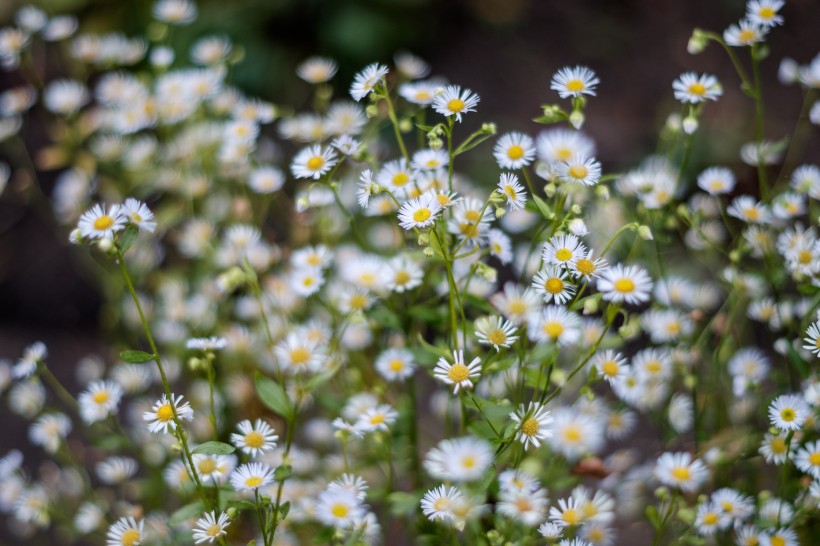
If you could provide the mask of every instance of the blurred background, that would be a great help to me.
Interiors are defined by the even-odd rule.
[[[717,74],[726,92],[717,103],[708,105],[698,137],[699,161],[733,166],[741,184],[754,173],[739,162],[738,146],[752,139],[753,103],[738,89],[738,80],[725,53],[713,43],[697,57],[687,53],[686,44],[695,26],[720,32],[743,16],[746,3],[740,0],[324,0],[211,0],[198,2],[200,15],[192,25],[175,29],[172,41],[180,52],[203,35],[224,34],[245,51],[229,80],[248,94],[299,109],[308,107],[309,86],[294,76],[295,65],[312,54],[331,56],[340,64],[335,81],[337,95],[344,95],[355,72],[373,60],[390,64],[395,51],[407,50],[429,61],[435,74],[480,94],[479,114],[465,122],[496,121],[499,131],[521,130],[534,135],[543,128],[529,121],[540,114],[540,104],[559,102],[548,86],[554,71],[565,65],[584,64],[596,71],[601,81],[597,96],[589,101],[585,131],[598,142],[598,156],[608,173],[633,166],[654,149],[656,135],[669,113],[681,109],[672,96],[672,80],[686,70]],[[100,324],[100,296],[91,279],[81,275],[63,229],[56,226],[45,198],[32,205],[27,178],[17,175],[0,196],[0,358],[16,359],[27,345],[39,339],[49,346],[51,368],[70,385],[73,381],[71,366],[86,354],[105,354]],[[777,140],[792,133],[802,100],[799,87],[779,85],[775,76],[781,59],[788,56],[805,65],[820,51],[820,3],[816,0],[788,0],[782,11],[786,24],[770,33],[771,55],[763,64],[767,138]],[[118,30],[130,36],[142,34],[151,22],[151,2],[138,0],[49,0],[34,3],[51,14],[74,13],[80,18],[80,30],[99,33]],[[22,135],[30,149],[46,143],[43,111],[34,109]],[[4,419],[0,455],[10,446],[25,444],[26,424],[20,419]],[[25,158],[15,141],[0,142],[0,159],[16,166]],[[22,1],[0,1],[0,27],[9,24]],[[0,73],[0,89],[23,83],[16,73]],[[44,194],[49,196],[56,173],[48,172],[39,175]],[[47,69],[51,78],[64,74],[59,58],[51,60]],[[816,133],[808,148],[820,149]]]

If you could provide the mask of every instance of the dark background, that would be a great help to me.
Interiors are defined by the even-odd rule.
[[[589,101],[585,131],[595,139],[606,173],[633,166],[654,149],[657,131],[669,113],[681,109],[672,96],[672,80],[686,70],[717,74],[726,92],[718,102],[708,104],[699,135],[693,170],[715,162],[733,166],[743,184],[754,172],[739,163],[738,146],[752,139],[753,103],[738,90],[738,80],[725,53],[715,43],[697,57],[687,53],[686,44],[695,26],[720,32],[744,15],[746,3],[736,0],[635,0],[631,1],[445,0],[216,0],[199,2],[200,16],[194,24],[174,30],[179,60],[184,62],[189,44],[203,35],[224,33],[245,50],[244,60],[233,69],[231,81],[248,93],[281,104],[307,108],[308,86],[293,74],[296,64],[313,53],[334,57],[341,66],[335,82],[338,94],[344,94],[355,72],[372,61],[390,62],[395,51],[405,48],[430,62],[434,73],[476,91],[482,98],[477,112],[464,122],[495,121],[500,131],[521,130],[534,134],[543,128],[529,121],[540,114],[539,104],[559,102],[556,94],[548,89],[551,76],[563,65],[585,64],[596,71],[601,81],[597,96]],[[92,277],[83,274],[74,251],[67,245],[67,230],[54,223],[46,199],[18,172],[0,197],[0,358],[16,359],[25,346],[38,339],[48,344],[51,365],[58,376],[73,384],[71,366],[88,353],[104,354],[99,315],[101,297]],[[779,84],[775,77],[780,59],[787,55],[806,65],[820,49],[820,6],[816,0],[789,0],[782,12],[786,22],[771,33],[769,41],[773,53],[762,65],[766,105],[766,138],[779,139],[792,133],[802,98],[799,88]],[[39,4],[53,14],[72,12],[79,14],[82,31],[103,32],[119,30],[129,35],[141,34],[150,22],[150,2],[111,0],[105,1],[57,0]],[[26,422],[3,413],[0,456],[13,446],[26,445]],[[23,138],[34,149],[45,142],[42,111],[34,109]],[[18,166],[23,156],[14,142],[0,143],[0,158]],[[9,21],[20,2],[0,2],[0,21]],[[1,89],[21,83],[16,73],[0,73]],[[50,194],[55,172],[38,176],[44,193]],[[816,154],[819,147],[816,129],[809,148]],[[736,52],[747,61],[747,51],[739,48]],[[62,74],[56,62],[51,77]]]

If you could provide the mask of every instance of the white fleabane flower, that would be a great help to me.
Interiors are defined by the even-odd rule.
[[[86,390],[79,395],[78,400],[79,412],[81,417],[86,424],[89,424],[106,419],[109,415],[117,413],[119,405],[123,392],[122,388],[118,383],[111,381],[95,381],[90,384]]]
[[[497,186],[497,191],[502,194],[506,201],[507,206],[509,206],[511,211],[519,210],[524,208],[527,200],[526,191],[520,183],[518,178],[515,174],[509,173],[502,173]]]
[[[674,95],[676,99],[684,103],[699,103],[708,100],[715,100],[722,95],[723,90],[721,85],[715,76],[707,74],[699,75],[693,72],[686,72],[673,82]]]
[[[261,419],[256,419],[254,423],[246,419],[237,424],[238,433],[232,433],[230,438],[233,445],[252,457],[256,456],[275,447],[278,436],[272,428],[266,422]]]
[[[428,452],[424,461],[424,468],[433,478],[457,482],[473,481],[482,478],[494,459],[493,449],[487,441],[473,436],[443,440]]]
[[[708,477],[708,470],[704,464],[698,459],[693,459],[689,453],[681,452],[675,453],[665,453],[660,456],[655,467],[654,472],[655,477],[662,483],[669,486],[678,488],[685,492],[691,492],[697,490]]]
[[[483,317],[475,321],[476,335],[480,344],[491,345],[495,348],[497,352],[503,347],[507,348],[518,339],[518,336],[514,335],[518,328],[508,320],[505,321],[502,317]]]
[[[592,157],[576,156],[565,160],[556,162],[553,166],[555,176],[561,181],[579,184],[585,186],[593,186],[598,183],[601,177],[601,163]]]
[[[140,230],[152,233],[156,230],[157,224],[154,220],[154,216],[152,212],[145,203],[133,198],[127,198],[121,207],[120,212],[126,217],[129,222],[139,228]]]
[[[83,106],[88,103],[90,97],[86,86],[80,82],[72,80],[57,80],[48,84],[43,93],[43,101],[46,108],[53,113],[66,115],[75,113]]]
[[[317,180],[330,171],[330,169],[338,163],[337,155],[331,147],[324,148],[319,144],[310,146],[299,151],[294,157],[291,163],[291,171],[295,178],[310,178]]]
[[[193,530],[193,537],[196,545],[206,541],[212,543],[220,537],[227,534],[226,528],[231,524],[227,513],[221,512],[217,518],[216,511],[204,514],[204,516],[198,519]]]
[[[180,420],[193,420],[193,410],[188,402],[182,403],[183,395],[175,396],[172,394],[170,400],[164,393],[161,399],[154,404],[151,411],[144,412],[143,419],[149,422],[148,425],[150,432],[155,433],[174,431],[177,425],[174,420],[174,414],[176,409],[176,414]]]
[[[570,301],[575,294],[576,288],[572,283],[568,281],[568,275],[567,271],[556,266],[547,266],[539,271],[534,277],[531,285],[535,292],[543,297],[544,302],[548,303],[552,301],[559,305],[564,305]]]
[[[139,546],[144,538],[143,532],[144,524],[143,520],[137,521],[132,517],[122,517],[109,528],[107,535],[106,546]]]
[[[186,348],[192,350],[209,351],[225,349],[228,345],[227,340],[223,337],[212,336],[207,338],[191,338],[186,341]]]
[[[154,4],[152,12],[154,17],[159,20],[174,25],[185,25],[194,21],[197,16],[197,6],[188,0],[159,0]]]
[[[459,389],[473,388],[473,381],[471,380],[480,376],[481,366],[479,357],[474,358],[469,365],[465,363],[463,350],[453,351],[453,361],[452,365],[445,357],[440,357],[434,370],[434,377],[448,385],[454,385],[454,394],[458,393]]]
[[[764,27],[771,27],[783,24],[783,17],[778,13],[785,4],[782,0],[751,0],[747,3],[746,10],[746,16],[751,22]]]
[[[441,520],[450,520],[455,518],[453,510],[457,502],[463,497],[463,493],[454,486],[441,485],[431,490],[428,490],[421,499],[420,504],[422,510],[425,516],[432,521]]]
[[[789,394],[779,396],[773,400],[768,409],[768,413],[771,424],[779,430],[788,431],[792,431],[799,430],[811,413],[811,409],[802,397],[798,395]]]
[[[468,89],[463,89],[459,86],[455,85],[450,85],[443,88],[435,97],[433,103],[433,107],[435,111],[447,117],[453,116],[460,123],[462,114],[475,111],[476,107],[480,100],[479,96]]]
[[[552,434],[548,427],[553,419],[546,407],[531,401],[527,406],[521,404],[517,412],[511,413],[509,416],[517,425],[516,439],[521,441],[525,451],[530,443],[537,448],[545,438],[549,438]]]
[[[597,282],[597,289],[602,292],[604,300],[617,303],[623,301],[629,304],[637,305],[641,303],[649,301],[653,285],[652,280],[644,268],[634,265],[624,267],[619,263],[603,273]]]
[[[323,83],[329,81],[336,74],[338,67],[336,63],[333,59],[325,57],[314,56],[305,60],[297,66],[296,71],[298,77],[307,82],[313,84]]]
[[[762,42],[769,29],[749,19],[744,19],[732,25],[724,31],[723,38],[727,45],[734,47],[741,47],[750,46],[755,43]]]
[[[100,204],[97,204],[81,216],[77,227],[82,237],[92,239],[101,239],[103,238],[112,239],[115,232],[124,229],[127,219],[120,205],[112,205],[107,212]]]
[[[732,192],[736,184],[736,180],[734,174],[730,169],[723,167],[710,167],[701,172],[697,180],[697,186],[709,194],[714,195],[727,194]]]
[[[232,472],[230,478],[231,485],[238,491],[252,491],[260,488],[273,482],[273,471],[269,465],[261,463],[247,463],[239,467]]]
[[[376,359],[375,366],[377,372],[388,381],[401,381],[413,375],[416,366],[413,355],[410,351],[404,348],[391,348],[381,353]]]
[[[493,150],[493,154],[501,169],[519,169],[532,163],[536,155],[536,150],[534,142],[532,138],[524,133],[514,132],[502,135],[498,140]]]
[[[438,217],[439,212],[442,210],[441,204],[433,192],[426,192],[417,198],[411,199],[405,202],[398,211],[398,216],[399,224],[403,229],[408,230],[415,228],[426,228],[433,224]]]
[[[378,83],[386,76],[389,71],[387,67],[376,63],[372,63],[357,73],[350,88],[350,93],[353,99],[358,102],[369,94]]]
[[[577,97],[584,94],[595,96],[595,88],[600,81],[592,70],[587,67],[581,66],[565,67],[558,70],[551,80],[550,88],[558,92],[560,98]]]

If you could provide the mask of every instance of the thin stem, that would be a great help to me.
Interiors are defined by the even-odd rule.
[[[754,83],[755,117],[755,138],[758,148],[758,157],[757,166],[761,198],[766,199],[768,195],[768,183],[766,170],[763,155],[760,149],[764,134],[764,109],[759,63],[756,53],[756,47],[752,47],[750,50]]]
[[[383,81],[384,93],[384,98],[388,108],[388,115],[394,130],[395,136],[403,157],[409,163],[410,159],[400,130],[399,125],[394,106],[386,86]]]

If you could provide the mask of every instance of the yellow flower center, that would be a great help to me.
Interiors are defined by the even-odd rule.
[[[307,363],[310,357],[310,352],[306,348],[302,347],[298,347],[293,349],[292,348],[290,355],[292,364],[297,365],[301,365]]]
[[[476,463],[476,461],[474,456],[468,455],[462,459],[462,466],[465,468],[469,469],[474,467]]]
[[[574,79],[567,82],[566,87],[569,91],[574,92],[579,92],[584,90],[585,86],[583,81],[578,79]]]
[[[516,507],[520,513],[527,512],[531,510],[532,506],[530,502],[526,498],[522,497],[518,497],[515,502]]]
[[[198,469],[201,473],[206,475],[212,473],[216,468],[216,464],[214,460],[210,458],[206,458],[201,461],[198,465]]]
[[[410,274],[406,270],[401,270],[396,273],[394,279],[395,284],[400,285],[406,284],[411,278]]]
[[[570,260],[572,256],[572,252],[566,248],[561,248],[556,251],[555,256],[557,260],[562,262]]]
[[[714,180],[709,183],[710,190],[715,191],[715,192],[723,190],[724,186],[724,182],[721,180]]]
[[[515,188],[511,185],[506,185],[504,188],[504,193],[511,199],[515,199],[516,197],[516,193]]]
[[[577,525],[580,521],[581,517],[577,510],[569,508],[563,512],[561,517],[564,522],[568,525]]]
[[[469,370],[467,366],[461,363],[457,363],[452,366],[448,372],[448,378],[455,383],[459,383],[468,379],[469,375]]]
[[[689,85],[688,90],[691,94],[698,96],[702,96],[706,93],[707,89],[701,82],[696,82]]]
[[[686,481],[691,479],[691,473],[690,469],[686,466],[677,466],[671,469],[671,473],[672,477],[679,481]]]
[[[142,218],[138,213],[134,212],[132,213],[131,213],[130,217],[133,222],[137,224],[141,223],[143,219]]]
[[[568,170],[568,174],[572,177],[576,179],[582,179],[586,177],[588,173],[588,169],[583,165],[572,165]]]
[[[718,515],[713,512],[709,512],[705,514],[703,518],[703,522],[707,525],[713,525],[717,524],[718,520]]]
[[[416,100],[421,101],[426,101],[430,100],[431,96],[429,92],[423,91],[418,91],[415,96]]]
[[[407,173],[403,172],[398,172],[392,179],[392,183],[396,186],[403,186],[409,181],[409,177]]]
[[[350,512],[350,508],[345,504],[341,503],[337,503],[332,506],[331,511],[332,515],[338,518],[343,518],[347,516]]]
[[[245,486],[251,488],[259,487],[262,483],[262,478],[258,476],[254,476],[247,478],[245,481]]]
[[[740,43],[751,43],[756,38],[756,34],[753,30],[747,29],[743,29],[739,34],[738,39]]]
[[[398,372],[404,369],[404,362],[399,359],[395,359],[391,361],[390,362],[388,366],[392,371],[397,372]]]
[[[448,498],[444,497],[440,497],[434,502],[433,506],[436,511],[443,511],[449,509],[450,502]]]
[[[554,340],[556,339],[563,333],[564,329],[563,325],[559,322],[549,322],[544,324],[543,330],[546,335]]]
[[[515,160],[521,159],[524,155],[524,150],[522,146],[518,145],[513,145],[507,149],[507,154],[510,159]]]
[[[564,282],[559,278],[554,277],[546,280],[544,287],[547,292],[551,294],[557,294],[561,293],[564,289]]]
[[[588,500],[583,503],[582,507],[583,517],[586,519],[592,518],[598,514],[598,509],[594,503]]]
[[[725,501],[721,503],[721,508],[722,508],[724,512],[730,513],[734,510],[734,506],[731,502]]]
[[[772,452],[776,454],[782,454],[786,452],[786,445],[785,440],[781,437],[776,437],[771,440],[770,445]]]
[[[157,419],[160,421],[165,422],[171,421],[173,418],[173,409],[170,403],[167,403],[159,407],[156,412]]]
[[[785,538],[779,535],[776,535],[771,537],[770,541],[770,545],[773,546],[786,546],[786,542]]]
[[[773,18],[775,14],[775,10],[770,7],[766,6],[760,8],[758,14],[760,18],[765,19],[769,19]]]
[[[646,363],[645,367],[646,371],[650,373],[655,374],[660,372],[662,368],[661,363],[657,360],[651,360]]]
[[[97,230],[102,231],[106,230],[110,228],[114,225],[114,219],[107,215],[102,215],[95,220],[93,224],[94,229]]]
[[[603,363],[601,367],[603,374],[610,377],[614,377],[617,375],[619,368],[618,364],[614,361],[610,360]]]
[[[447,104],[447,109],[454,113],[460,113],[465,107],[465,102],[458,98],[455,98],[450,100]]]
[[[803,250],[798,253],[798,262],[802,265],[806,265],[812,262],[812,253],[807,250]]]
[[[314,156],[307,160],[306,166],[309,170],[314,171],[321,169],[325,162],[324,158],[320,156]]]
[[[537,420],[533,417],[529,417],[521,423],[521,430],[525,435],[530,436],[535,436],[538,432],[539,428],[539,424]]]
[[[449,196],[443,193],[439,193],[436,197],[442,207],[446,207],[450,205],[451,201]]]
[[[479,211],[473,210],[467,210],[464,215],[465,219],[469,222],[474,223],[478,222],[480,218],[480,214]]]
[[[555,156],[558,160],[565,161],[569,160],[573,154],[571,149],[567,148],[559,148],[555,150]]]
[[[627,293],[631,292],[635,290],[635,284],[631,279],[627,278],[621,278],[614,282],[614,287],[616,291],[623,293]]]
[[[370,424],[375,425],[382,424],[385,420],[385,415],[383,414],[374,414],[370,419]]]
[[[122,546],[133,546],[139,543],[141,539],[140,532],[136,529],[129,529],[121,535],[120,541]]]
[[[590,275],[595,271],[595,267],[594,262],[585,258],[577,260],[575,266],[576,270],[584,275]]]
[[[755,221],[759,219],[760,217],[760,213],[758,209],[756,208],[749,208],[744,211],[745,218],[751,221]]]
[[[820,466],[820,451],[816,451],[811,453],[808,457],[808,459],[809,463],[813,466]]]
[[[519,315],[524,313],[527,309],[527,307],[523,301],[519,299],[509,301],[508,306],[510,316],[511,315]],[[820,337],[817,338],[820,340]]]
[[[102,404],[108,401],[109,397],[109,393],[106,391],[99,391],[92,396],[93,401],[98,404]]]
[[[460,224],[459,229],[462,234],[463,235],[468,238],[473,238],[477,236],[479,232],[478,225],[467,222],[469,223],[464,223]]]
[[[244,442],[246,446],[251,448],[258,449],[262,447],[265,443],[264,436],[260,433],[256,431],[251,431],[250,433],[246,434],[244,438]]]
[[[785,408],[779,413],[783,421],[790,422],[794,421],[796,418],[796,412],[791,408]]]
[[[413,217],[414,222],[419,223],[425,222],[429,219],[431,215],[431,211],[427,208],[420,208],[414,212]]]
[[[487,333],[487,338],[490,343],[494,345],[504,345],[507,341],[507,336],[505,332],[501,329],[495,329]]]
[[[367,297],[362,294],[354,294],[350,299],[349,303],[351,308],[356,309],[362,309],[366,306],[367,302]]]
[[[564,431],[564,439],[569,442],[576,443],[580,441],[582,437],[581,431],[579,427],[575,425],[569,425]]]
[[[212,524],[206,531],[206,535],[210,537],[215,537],[219,536],[222,531],[221,525],[217,524]]]

